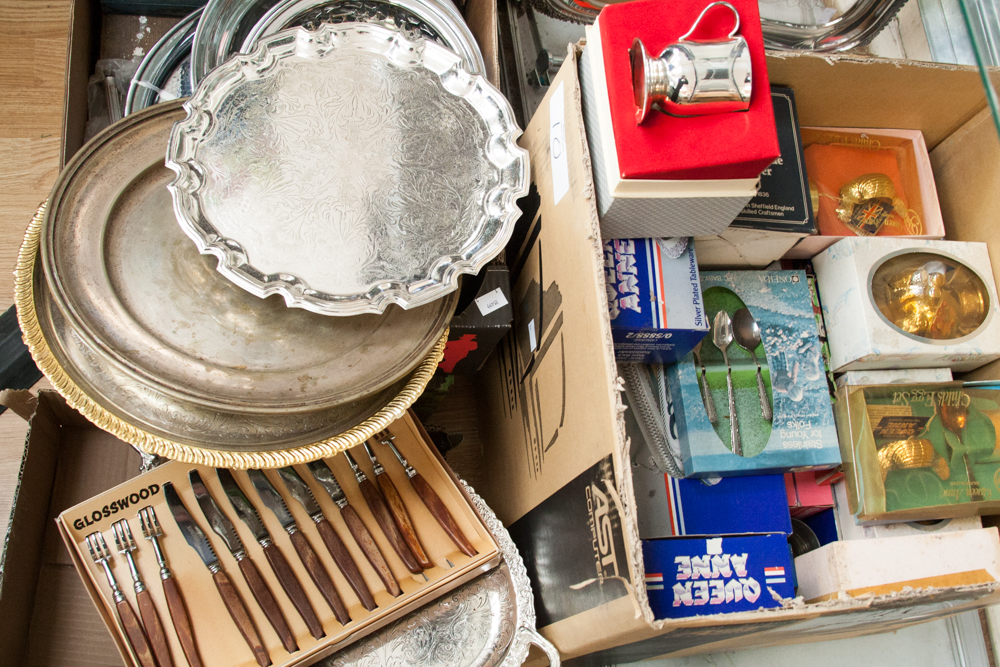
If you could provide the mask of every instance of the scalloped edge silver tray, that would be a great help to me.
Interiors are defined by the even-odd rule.
[[[463,480],[462,485],[499,546],[503,560],[499,566],[464,585],[442,598],[317,663],[321,667],[374,667],[384,665],[399,667],[515,667],[523,663],[532,643],[544,651],[552,667],[560,667],[560,656],[555,647],[535,631],[535,615],[532,589],[523,561],[508,532],[487,504]],[[477,615],[489,620],[487,634],[473,634],[469,632],[474,626],[470,619]]]
[[[321,314],[342,316],[383,312],[391,302],[407,309],[429,303],[457,289],[460,274],[475,274],[498,254],[507,243],[520,212],[516,201],[528,191],[529,163],[527,152],[516,144],[521,133],[508,100],[482,76],[467,73],[459,56],[431,40],[410,41],[400,32],[370,23],[322,24],[315,32],[295,27],[259,41],[252,54],[236,56],[211,72],[184,106],[189,116],[173,126],[165,165],[178,174],[170,186],[178,222],[202,253],[219,257],[218,270],[230,280],[261,298],[280,293],[289,307],[299,307]],[[328,294],[312,288],[292,267],[266,274],[253,266],[239,240],[222,236],[205,214],[201,194],[205,184],[206,166],[198,160],[198,145],[218,133],[215,111],[247,80],[277,75],[281,61],[296,57],[318,60],[339,48],[374,54],[407,67],[418,65],[439,76],[448,92],[467,101],[486,123],[488,134],[486,156],[497,172],[498,184],[485,194],[480,215],[486,217],[477,227],[479,236],[454,243],[454,253],[426,260],[421,274],[405,282],[388,279],[368,282],[365,291],[351,294]]]

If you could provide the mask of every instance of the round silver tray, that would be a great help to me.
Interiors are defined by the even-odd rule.
[[[314,29],[317,23],[337,23],[353,21],[379,23],[400,29],[419,27],[420,32],[430,37],[428,31],[437,35],[436,40],[457,53],[463,58],[469,71],[479,74],[486,70],[478,45],[457,9],[449,0],[403,0],[399,3],[368,0],[290,0],[209,0],[195,35],[191,55],[192,61],[191,72],[192,88],[196,88],[206,75],[239,51],[249,52],[257,38],[288,28],[302,26]]]
[[[62,372],[105,412],[151,436],[204,449],[258,452],[304,447],[336,437],[379,414],[406,390],[411,395],[433,366],[458,295],[412,312],[394,308],[381,317],[329,318],[299,310],[289,311],[279,299],[261,300],[239,289],[213,270],[212,259],[199,255],[175,223],[166,186],[173,174],[162,165],[162,147],[173,124],[184,115],[179,102],[158,105],[127,117],[84,147],[61,174],[39,231],[41,243],[38,263],[32,261],[34,305],[41,331]]]
[[[157,103],[189,96],[192,91],[190,84],[190,54],[195,31],[203,9],[199,8],[180,21],[157,41],[140,63],[130,84],[123,112],[125,116]]]
[[[480,76],[466,73],[458,56],[432,41],[409,41],[401,32],[370,24],[322,24],[317,31],[294,28],[260,40],[251,55],[238,55],[212,72],[185,105],[189,116],[174,126],[167,151],[167,166],[179,174],[170,186],[179,223],[201,252],[219,256],[219,272],[260,298],[279,293],[288,305],[328,315],[380,313],[393,302],[407,309],[431,302],[456,289],[459,274],[476,272],[499,253],[508,240],[519,211],[515,201],[528,190],[528,159],[516,142],[520,132],[507,99]]]
[[[499,544],[503,560],[498,567],[455,590],[445,597],[405,617],[318,663],[322,667],[464,667],[516,667],[524,662],[533,643],[544,651],[552,667],[560,667],[560,656],[554,646],[536,632],[532,590],[523,561],[505,528],[485,502],[466,485],[466,489],[488,528]]]

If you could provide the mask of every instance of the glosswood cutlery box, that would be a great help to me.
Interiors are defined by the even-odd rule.
[[[262,549],[247,526],[238,519],[213,468],[170,462],[61,513],[57,520],[60,532],[88,591],[128,659],[133,659],[116,618],[114,599],[104,571],[92,560],[84,537],[100,530],[113,553],[110,563],[122,591],[134,606],[132,583],[125,559],[116,552],[110,525],[120,519],[128,520],[139,547],[132,555],[151,595],[178,663],[182,654],[160,582],[160,568],[151,544],[143,539],[136,511],[151,504],[163,529],[159,541],[189,613],[204,665],[249,667],[258,663],[228,613],[205,563],[185,540],[164,498],[164,485],[171,482],[191,516],[206,535],[221,566],[237,590],[275,666],[311,664],[499,564],[499,549],[490,533],[416,421],[409,414],[389,427],[396,446],[408,461],[435,490],[477,552],[473,558],[461,552],[434,519],[408,481],[406,473],[387,446],[377,445],[376,454],[398,491],[433,566],[417,575],[408,570],[376,523],[345,456],[326,459],[349,502],[368,529],[403,592],[396,599],[391,596],[348,529],[337,506],[304,465],[295,468],[308,483],[327,520],[346,545],[378,607],[367,612],[333,559],[315,524],[275,470],[265,472],[332,580],[352,620],[342,626],[307,571],[275,513],[268,509],[244,471],[231,472],[259,514],[274,543],[285,556],[323,626],[326,637],[315,640],[275,576]],[[288,654],[239,571],[237,561],[202,513],[187,474],[196,469],[219,507],[234,524],[249,557],[276,598],[300,649]],[[351,451],[370,481],[375,479],[371,464],[362,447]]]
[[[622,384],[616,364],[604,277],[604,255],[580,102],[577,47],[572,48],[521,140],[531,155],[535,200],[523,202],[522,241],[508,247],[515,325],[477,376],[480,426],[485,470],[483,496],[507,527],[524,558],[533,583],[538,627],[571,665],[597,665],[813,641],[882,632],[1000,602],[996,582],[961,586],[928,586],[890,595],[812,605],[796,601],[775,609],[719,614],[707,609],[690,618],[657,620],[649,604],[632,475],[633,465],[623,419]],[[992,252],[1000,256],[1000,240],[995,233],[995,213],[1000,207],[1000,146],[991,122],[976,69],[825,55],[776,54],[768,57],[770,81],[794,89],[801,123],[829,127],[907,127],[921,130],[929,147],[946,228],[956,239],[989,240]],[[1000,379],[1000,363],[978,370],[981,379]],[[934,93],[948,89],[947,99]]]
[[[379,607],[367,613],[339,571],[313,523],[274,470],[266,473],[331,578],[352,619],[345,627],[338,623],[297,555],[286,532],[241,471],[232,471],[302,586],[327,636],[314,640],[246,525],[235,516],[214,469],[171,462],[136,477],[142,460],[134,449],[88,422],[52,391],[41,391],[32,417],[0,573],[0,664],[75,664],[92,665],[139,664],[129,648],[104,571],[92,558],[84,540],[87,535],[100,530],[111,553],[110,567],[133,612],[140,615],[127,562],[117,549],[110,524],[125,518],[138,545],[133,555],[165,632],[175,665],[187,664],[168,609],[153,547],[144,537],[136,514],[141,507],[153,506],[162,530],[160,544],[188,610],[203,665],[258,665],[225,608],[209,571],[183,537],[164,499],[164,482],[172,482],[192,517],[202,529],[242,600],[275,666],[311,664],[494,567],[500,561],[498,548],[461,486],[432,446],[421,426],[409,415],[389,426],[400,452],[437,493],[479,554],[466,557],[448,538],[411,487],[400,464],[383,444],[374,450],[400,494],[434,567],[425,571],[428,581],[406,569],[371,516],[344,455],[328,460],[349,501],[367,527],[403,591],[398,599],[390,596],[346,528],[337,507],[304,466],[297,466],[335,532],[341,537]],[[197,469],[217,504],[235,525],[247,553],[272,592],[297,641],[299,651],[288,654],[247,585],[233,556],[203,516],[188,482],[188,471]],[[352,452],[369,479],[375,479],[367,456],[361,448]]]

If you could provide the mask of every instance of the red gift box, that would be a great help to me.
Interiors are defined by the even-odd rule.
[[[620,171],[623,179],[712,180],[755,178],[780,155],[771,100],[757,0],[729,0],[741,16],[739,33],[746,39],[750,54],[753,82],[750,107],[745,111],[682,118],[655,112],[640,126],[636,124],[629,51],[633,38],[640,38],[651,56],[656,56],[690,30],[701,12],[710,2],[670,2],[663,0],[643,0],[605,6],[597,21],[601,36],[611,113]],[[727,37],[735,19],[728,7],[716,6],[707,12],[690,38],[694,40]]]

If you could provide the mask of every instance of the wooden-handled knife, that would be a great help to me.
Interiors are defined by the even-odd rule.
[[[394,597],[399,596],[402,592],[400,587],[372,536],[355,509],[349,505],[347,498],[329,466],[322,459],[307,464],[314,477],[323,487],[338,507],[346,525],[367,559],[385,586],[388,592]]]
[[[352,622],[349,613],[334,585],[332,580],[306,536],[299,531],[297,524],[287,507],[281,495],[261,470],[247,470],[250,480],[264,504],[274,513],[279,522],[288,534],[299,557],[314,583],[318,588],[339,622],[344,625]]]
[[[231,617],[253,653],[258,664],[262,667],[269,667],[272,663],[251,617],[237,591],[226,573],[207,538],[188,510],[171,482],[165,482],[162,488],[166,502],[181,533],[190,546],[194,549],[211,573],[219,593]]]
[[[466,555],[472,557],[479,553],[460,529],[450,512],[430,485],[408,462],[393,443],[394,437],[387,430],[378,434],[377,439],[388,446],[403,467],[412,486],[432,515],[458,548]]]
[[[327,520],[307,484],[293,467],[283,467],[278,472],[290,493],[299,502],[316,525],[329,552],[363,605],[369,611],[375,610],[377,605],[356,564],[339,536]]]
[[[418,563],[424,570],[434,567],[420,541],[408,511],[396,487],[379,461],[375,453],[366,441],[363,446],[373,465],[373,473],[388,507],[399,530]]]
[[[416,560],[402,535],[397,527],[390,511],[378,490],[367,477],[349,451],[344,451],[366,503],[384,535],[409,571],[415,574],[420,574],[423,570]]]
[[[270,534],[260,518],[258,511],[243,492],[229,469],[217,469],[217,474],[228,499],[237,515],[251,531],[258,543],[262,548],[275,576],[309,629],[311,635],[318,640],[326,634],[301,584],[295,575],[282,552],[274,543]]]
[[[234,525],[222,511],[206,487],[197,470],[190,470],[189,480],[198,503],[212,530],[220,536],[232,555],[236,560],[243,576],[255,599],[280,639],[286,651],[293,653],[299,650],[296,640],[272,592],[253,561],[248,555]]]

